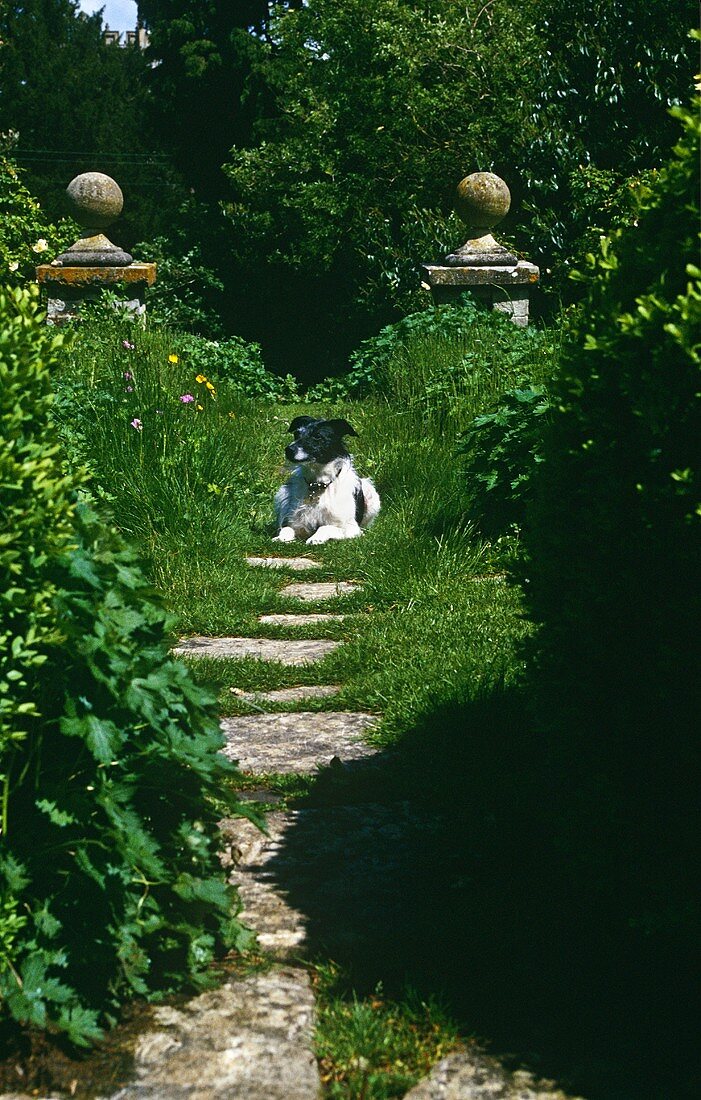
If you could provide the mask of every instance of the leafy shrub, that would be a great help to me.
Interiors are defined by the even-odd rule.
[[[71,231],[66,220],[55,226],[48,221],[39,204],[24,184],[20,173],[11,157],[9,148],[12,136],[0,135],[0,276],[4,285],[19,285],[34,277],[34,269],[37,264],[53,257],[71,242]]]
[[[470,503],[467,516],[486,536],[493,537],[504,533],[512,526],[523,527],[532,493],[534,468],[542,461],[543,420],[547,419],[551,406],[546,389],[540,385],[513,390],[504,394],[497,410],[476,417],[461,438],[460,449],[467,457],[467,493]]]
[[[389,383],[389,372],[396,357],[406,350],[407,345],[419,338],[438,338],[451,341],[468,336],[471,327],[483,317],[476,304],[467,296],[457,305],[432,307],[409,315],[398,322],[386,326],[375,336],[364,341],[350,359],[350,371],[345,380],[349,392],[358,394],[373,388],[381,390]]]
[[[216,853],[217,816],[213,799],[231,769],[219,754],[222,739],[210,694],[192,682],[186,668],[168,657],[172,624],[147,585],[135,555],[74,496],[85,475],[63,474],[54,426],[49,378],[63,338],[44,328],[32,293],[15,291],[0,296],[0,408],[5,428],[0,453],[0,758],[3,777],[2,846],[0,853],[0,995],[3,1013],[26,1025],[61,1028],[75,1043],[89,1043],[123,998],[203,986],[216,950],[242,940],[231,889],[226,885]]]
[[[532,617],[541,624],[539,651],[543,677],[539,716],[551,735],[552,760],[564,770],[553,781],[570,805],[568,847],[575,873],[590,874],[625,898],[626,914],[641,927],[668,929],[691,914],[684,879],[692,861],[692,777],[698,741],[701,578],[699,574],[700,466],[701,271],[698,266],[699,115],[678,109],[685,132],[668,166],[639,194],[638,225],[613,233],[590,260],[589,295],[555,384],[554,405],[534,486],[534,503],[525,529],[526,575]]]
[[[351,358],[349,372],[341,378],[331,379],[312,388],[307,395],[310,400],[330,399],[347,395],[358,396],[371,393],[400,403],[402,407],[419,404],[427,411],[444,412],[447,408],[463,404],[466,391],[480,398],[480,408],[493,401],[503,391],[522,382],[536,381],[551,373],[553,356],[557,353],[557,340],[552,332],[539,331],[535,328],[519,329],[499,313],[482,309],[467,295],[457,303],[427,308],[384,328],[375,336],[363,342]]]
[[[264,366],[260,346],[236,336],[231,336],[218,341],[214,341],[190,334],[182,334],[175,340],[184,362],[189,364],[195,373],[208,373],[249,397],[278,401],[294,400],[297,395],[297,384],[290,374],[283,377],[272,374]]]
[[[594,8],[589,0],[528,0],[527,9],[540,37],[540,48],[531,54],[535,90],[529,101],[530,119],[524,130],[528,145],[519,159],[518,190],[523,197],[520,240],[553,278],[544,281],[544,291],[554,290],[570,301],[577,288],[568,278],[571,268],[582,264],[587,251],[596,246],[591,236],[609,232],[635,220],[633,194],[639,183],[663,165],[676,131],[668,109],[684,100],[692,81],[697,52],[688,32],[698,21],[695,5],[688,0],[597,0]]]
[[[204,263],[200,248],[196,246],[187,249],[178,247],[166,237],[160,236],[148,242],[142,242],[134,246],[134,252],[157,264],[158,279],[149,291],[148,302],[149,324],[165,324],[170,328],[182,329],[217,336],[221,335],[222,327],[218,309],[224,285],[213,269]]]

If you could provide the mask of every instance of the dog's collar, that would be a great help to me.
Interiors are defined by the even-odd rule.
[[[305,479],[308,493],[312,497],[321,495],[340,475],[344,467],[344,463],[342,462],[329,481],[323,481],[317,480],[310,482]]]
[[[307,482],[308,495],[313,496],[319,495],[333,482],[327,482],[315,481],[313,482]]]

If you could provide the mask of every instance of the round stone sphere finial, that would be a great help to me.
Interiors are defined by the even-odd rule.
[[[489,172],[475,172],[462,179],[458,185],[455,203],[456,211],[462,220],[472,229],[488,230],[500,222],[510,210],[511,198],[509,188],[499,176]]]
[[[114,179],[100,172],[88,172],[76,176],[69,184],[66,192],[72,215],[82,227],[97,230],[106,228],[117,219],[123,208],[123,195],[121,189]]]
[[[90,267],[123,267],[132,264],[132,256],[112,243],[102,231],[117,219],[123,208],[123,195],[121,189],[114,179],[100,172],[87,172],[77,176],[69,183],[66,192],[71,214],[81,227],[83,233],[77,242],[51,262],[55,266]]]
[[[475,172],[462,179],[458,185],[455,202],[455,210],[468,227],[469,238],[459,249],[444,258],[444,265],[458,267],[500,267],[516,265],[517,257],[496,241],[490,230],[503,219],[510,209],[511,197],[508,186],[499,176],[489,172]]]

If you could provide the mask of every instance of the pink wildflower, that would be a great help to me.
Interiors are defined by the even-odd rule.
[[[130,422],[130,426],[139,431],[142,431],[143,427],[142,421],[136,417]]]
[[[133,388],[132,386],[128,386],[125,388],[125,392],[129,393],[133,392]]]
[[[126,381],[130,381],[134,378],[133,377],[132,373],[130,371],[127,371],[123,372],[123,377]]]
[[[135,345],[127,340],[123,340],[122,343],[123,348],[127,350],[133,350],[135,349]]]
[[[187,404],[194,402],[196,400],[192,394],[187,393],[182,395],[181,395],[179,399],[182,403]]]

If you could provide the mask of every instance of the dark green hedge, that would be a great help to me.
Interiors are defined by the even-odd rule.
[[[590,876],[592,884],[617,893],[618,911],[639,928],[668,928],[690,917],[687,877],[694,841],[695,773],[701,703],[701,286],[699,264],[699,114],[678,109],[684,133],[667,167],[640,197],[637,225],[611,234],[591,260],[590,287],[579,325],[564,354],[543,444],[543,460],[534,473],[533,499],[524,531],[524,581],[532,617],[541,625],[538,637],[540,720],[546,732],[553,797],[562,807],[562,843],[575,873]]]
[[[0,770],[3,774],[2,837],[0,844],[0,999],[3,1014],[25,1024],[63,1029],[74,1042],[88,1042],[125,997],[203,986],[215,953],[247,935],[235,919],[236,905],[217,858],[216,798],[232,769],[218,753],[223,743],[211,695],[193,682],[184,666],[169,658],[171,622],[149,587],[131,550],[84,504],[75,504],[82,477],[65,477],[51,419],[50,375],[63,340],[46,329],[32,294],[13,290],[0,296],[0,409],[3,431],[0,443]]]

